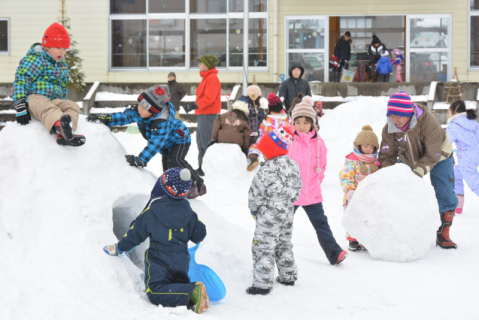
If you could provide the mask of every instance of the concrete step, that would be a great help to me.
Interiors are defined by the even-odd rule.
[[[112,108],[127,107],[133,104],[137,104],[139,103],[135,100],[136,101],[95,101],[94,103],[94,107],[97,108]],[[222,102],[222,109],[226,109],[227,108],[227,104],[226,102]],[[180,106],[183,106],[188,104],[192,102],[180,102]]]
[[[6,110],[10,109],[13,103],[13,101],[11,100],[0,100],[0,110]]]
[[[15,113],[0,113],[0,122],[13,121],[15,121],[16,115],[15,117]]]

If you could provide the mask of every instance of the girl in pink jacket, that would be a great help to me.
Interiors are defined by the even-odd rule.
[[[295,132],[293,142],[289,145],[288,154],[290,158],[298,163],[303,184],[300,195],[297,201],[293,203],[295,212],[299,206],[303,207],[316,231],[319,242],[329,261],[332,265],[341,263],[346,257],[347,253],[337,243],[333,235],[324,212],[322,204],[323,199],[321,188],[321,184],[323,180],[327,162],[326,157],[327,149],[324,142],[317,132],[315,125],[317,125],[317,116],[316,112],[313,108],[313,102],[311,97],[305,96],[301,102],[295,106],[292,112],[292,120],[295,128]]]

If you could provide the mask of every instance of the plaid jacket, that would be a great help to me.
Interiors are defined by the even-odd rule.
[[[58,62],[46,52],[40,43],[34,43],[31,47],[26,56],[21,60],[16,72],[13,87],[13,103],[24,97],[28,103],[28,96],[32,94],[40,94],[51,100],[56,99],[65,99],[67,92],[66,86],[69,82],[69,71],[67,63],[64,59]]]
[[[132,108],[127,108],[124,112],[111,114],[112,119],[108,126],[115,126],[124,125],[136,122],[140,131],[145,139],[149,142],[147,145],[138,157],[147,163],[158,153],[162,153],[168,150],[175,145],[191,143],[191,137],[188,129],[182,121],[175,118],[176,112],[174,106],[170,103],[168,103],[169,109],[169,115],[167,120],[161,118],[162,113],[161,113],[154,117],[147,119],[141,118],[136,107]]]

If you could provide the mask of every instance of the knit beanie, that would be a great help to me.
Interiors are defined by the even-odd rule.
[[[389,52],[387,50],[383,50],[381,53],[381,57],[388,57],[389,56]]]
[[[160,85],[155,85],[145,91],[139,95],[137,100],[141,105],[143,107],[151,113],[155,115],[161,112],[161,109],[165,108],[169,100],[169,98],[164,88]]]
[[[256,85],[251,85],[247,87],[246,94],[252,101],[256,101],[262,94],[261,89]]]
[[[257,147],[268,159],[272,159],[275,157],[285,155],[288,153],[288,145],[292,142],[294,131],[291,127],[279,127],[270,132],[262,137],[260,141],[257,143]]]
[[[292,110],[297,104],[301,102],[304,96],[304,94],[300,92],[301,93],[298,93],[297,97],[294,98],[291,104],[291,109],[289,110]]]
[[[216,66],[216,65],[219,61],[217,57],[215,55],[211,55],[204,55],[199,58],[195,58],[197,61],[202,63],[209,69],[211,69]]]
[[[314,101],[313,103],[313,99],[309,96],[304,96],[304,97],[301,102],[296,105],[292,111],[292,117],[293,123],[297,117],[309,117],[314,122],[312,123],[316,125],[317,119],[316,120],[317,114],[313,107]]]
[[[375,149],[376,152],[379,148],[379,144],[377,135],[374,132],[371,126],[367,125],[363,126],[360,132],[357,136],[353,143],[355,148],[360,151],[360,146],[363,145],[372,145],[376,148]]]
[[[170,72],[168,75],[168,79],[171,75],[172,76],[176,79],[176,74],[174,72]]]
[[[234,111],[236,109],[242,111],[247,115],[249,114],[248,101],[249,100],[245,97],[241,97],[236,101],[234,103],[232,107]]]
[[[268,108],[269,112],[271,112],[280,113],[283,109],[283,105],[281,99],[273,93],[270,93],[268,96],[267,101],[268,99]]]
[[[373,34],[372,39],[373,37],[372,44],[381,43],[380,39],[375,35],[374,36]]]
[[[66,49],[70,48],[70,37],[67,30],[60,24],[55,22],[47,28],[42,39],[42,46],[45,47],[62,48],[66,48]]]
[[[160,185],[166,194],[169,198],[178,200],[186,198],[189,193],[192,183],[191,176],[191,172],[187,169],[183,169],[178,167],[174,167],[164,172],[161,177],[160,176],[161,181]]]
[[[412,101],[410,96],[403,91],[399,92],[394,94],[389,98],[387,106],[387,116],[394,115],[406,117],[411,117],[414,113]]]

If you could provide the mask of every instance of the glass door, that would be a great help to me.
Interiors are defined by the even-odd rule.
[[[413,82],[448,81],[451,76],[451,15],[407,15],[406,36],[406,82]]]

